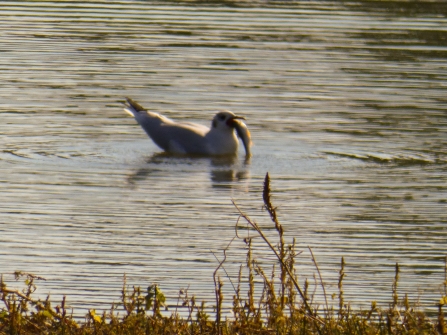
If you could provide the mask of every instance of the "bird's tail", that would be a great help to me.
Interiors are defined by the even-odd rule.
[[[127,97],[126,98],[127,104],[125,101],[124,106],[125,106],[124,110],[129,114],[134,117],[140,112],[142,111],[146,111],[146,109],[139,104],[133,100]]]

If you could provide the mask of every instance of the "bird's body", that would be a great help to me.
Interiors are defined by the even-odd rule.
[[[125,111],[132,115],[158,147],[167,152],[181,154],[222,155],[231,155],[237,153],[238,145],[238,141],[235,130],[243,140],[247,155],[250,156],[250,150],[251,141],[249,132],[245,125],[240,121],[241,117],[237,116],[231,112],[227,111],[222,111],[216,114],[212,122],[211,128],[199,124],[183,122],[185,123],[179,123],[172,120],[157,113],[147,111],[140,105],[127,97],[127,104],[125,104]]]

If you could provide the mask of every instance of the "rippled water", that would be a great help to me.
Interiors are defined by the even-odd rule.
[[[346,257],[345,299],[355,305],[390,301],[395,262],[401,264],[400,291],[429,309],[434,307],[442,290],[446,241],[447,165],[447,62],[447,10],[441,2],[418,4],[394,2],[342,2],[267,3],[135,2],[23,2],[0,3],[0,132],[2,147],[0,151],[0,271],[11,286],[13,270],[29,271],[46,278],[37,291],[56,300],[64,294],[79,316],[90,308],[103,309],[119,299],[123,273],[129,284],[145,286],[157,282],[174,305],[178,290],[189,286],[190,293],[213,304],[213,272],[217,264],[211,250],[222,258],[222,250],[231,241],[238,216],[231,199],[275,236],[262,209],[261,190],[266,171],[271,174],[274,200],[289,240],[294,236],[302,253],[297,260],[303,281],[315,273],[306,246],[312,246],[330,294],[335,292],[341,256]],[[164,155],[122,110],[121,100],[128,95],[152,110],[176,119],[208,124],[216,110],[226,108],[245,116],[254,141],[253,158],[245,162],[242,148],[237,159],[178,157]],[[227,269],[232,274],[245,259],[243,241],[234,241],[230,250]],[[259,257],[267,261],[269,257],[260,250]]]

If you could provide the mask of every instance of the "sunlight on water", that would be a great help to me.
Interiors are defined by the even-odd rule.
[[[157,281],[173,305],[178,291],[189,286],[190,293],[213,302],[212,274],[217,265],[211,250],[219,257],[232,238],[238,217],[231,199],[275,236],[262,209],[261,189],[265,172],[270,172],[275,203],[288,238],[296,237],[299,250],[300,278],[312,278],[315,271],[307,247],[311,245],[331,294],[335,292],[341,256],[346,257],[345,299],[356,305],[390,301],[395,262],[402,266],[400,290],[427,308],[434,308],[442,286],[446,236],[447,169],[446,48],[445,31],[447,13],[433,4],[422,7],[407,2],[396,8],[384,1],[379,9],[362,2],[340,4],[336,2],[226,4],[139,2],[22,2],[0,4],[0,58],[2,78],[0,89],[1,179],[0,268],[9,282],[15,270],[33,272],[48,279],[38,290],[57,299],[66,294],[69,302],[81,316],[88,308],[108,308],[111,301],[118,301],[124,273],[129,284],[145,287]],[[148,108],[173,118],[209,125],[216,110],[226,108],[245,116],[254,141],[252,160],[244,160],[242,147],[236,159],[177,157],[162,154],[133,120],[123,112],[121,103],[128,95]],[[243,241],[235,241],[226,269],[234,275],[245,258]],[[261,260],[268,262],[272,260],[260,251]],[[233,293],[227,285],[227,298]]]

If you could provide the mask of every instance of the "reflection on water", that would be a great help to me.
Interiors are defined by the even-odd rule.
[[[447,191],[447,128],[445,7],[438,2],[420,4],[411,2],[370,2],[225,3],[87,2],[8,2],[0,5],[1,76],[0,91],[0,172],[0,268],[9,282],[13,270],[25,270],[48,279],[39,287],[42,294],[50,293],[56,300],[64,294],[80,315],[89,307],[99,310],[118,300],[124,272],[132,286],[158,282],[170,300],[175,301],[179,289],[190,286],[191,294],[213,301],[212,275],[217,263],[210,251],[222,250],[233,236],[237,216],[231,198],[271,233],[261,202],[262,181],[267,170],[272,178],[273,199],[287,236],[298,238],[300,278],[312,278],[315,271],[306,248],[311,245],[331,294],[336,291],[337,273],[341,256],[346,260],[345,300],[360,305],[376,299],[380,304],[389,301],[395,262],[401,263],[401,290],[427,308],[434,308],[443,280]],[[164,155],[141,131],[138,125],[123,112],[121,101],[128,95],[152,110],[183,121],[199,122],[211,119],[216,110],[229,109],[248,117],[246,122],[254,138],[253,157],[246,162],[241,148],[239,156],[216,158]],[[227,272],[237,274],[238,262],[245,261],[244,244],[235,242],[228,254]],[[270,261],[261,251],[262,262]],[[228,284],[226,297],[233,295]]]
[[[128,176],[128,184],[134,186],[157,173],[162,174],[169,170],[171,165],[183,167],[186,166],[191,166],[194,171],[204,169],[205,171],[209,170],[211,180],[214,187],[232,187],[233,182],[239,182],[245,179],[249,179],[249,166],[251,158],[247,156],[245,159],[241,159],[236,156],[226,156],[212,157],[188,155],[178,155],[161,152],[157,152],[147,159],[143,166]]]

